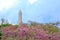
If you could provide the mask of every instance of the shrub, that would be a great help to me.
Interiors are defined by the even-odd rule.
[[[23,24],[18,27],[8,26],[10,27],[4,27],[2,30],[2,39],[0,40],[60,40],[60,36],[56,36],[59,35],[60,35],[60,34],[55,34],[57,33],[50,35],[52,34],[47,34],[46,30],[45,32],[44,29],[39,29],[36,27],[29,27],[25,24]]]
[[[0,38],[1,40],[2,33],[0,30]]]

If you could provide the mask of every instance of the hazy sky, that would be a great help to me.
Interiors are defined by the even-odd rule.
[[[23,13],[22,18],[23,22],[28,22],[30,20],[38,22],[44,22],[42,23],[49,22],[53,22],[60,21],[60,0],[0,0],[0,19],[3,18],[8,19],[6,20],[10,20],[8,21],[12,23],[12,24],[16,24],[18,20],[17,16],[18,18],[18,13],[21,8],[22,11],[22,15]]]

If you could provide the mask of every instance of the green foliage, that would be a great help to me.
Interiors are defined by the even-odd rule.
[[[1,37],[2,33],[0,30],[0,35]]]
[[[0,29],[0,38],[1,40],[2,33]]]
[[[58,27],[54,26],[55,25],[46,24],[43,28],[43,29],[48,31],[49,34],[53,34],[55,32],[59,32],[59,31]]]
[[[12,25],[10,24],[4,24],[0,25],[0,27],[6,27]]]

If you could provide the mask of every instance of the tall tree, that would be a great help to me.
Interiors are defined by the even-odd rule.
[[[1,18],[1,24],[4,24],[5,20],[4,18]]]

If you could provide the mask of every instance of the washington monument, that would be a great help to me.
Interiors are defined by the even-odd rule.
[[[23,11],[19,10],[18,17],[18,25],[22,24],[22,12]]]

